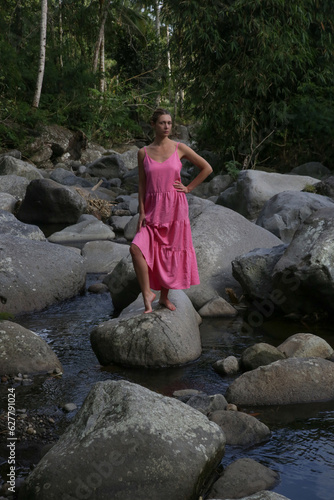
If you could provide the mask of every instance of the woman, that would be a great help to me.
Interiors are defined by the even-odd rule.
[[[182,143],[177,143],[169,138],[172,128],[172,119],[170,113],[160,108],[153,113],[151,124],[155,132],[155,138],[152,144],[138,151],[139,180],[139,218],[136,235],[131,244],[130,250],[136,275],[142,292],[146,313],[152,312],[152,303],[157,295],[152,290],[161,290],[159,303],[171,310],[175,310],[175,306],[168,298],[169,289],[185,289],[193,285],[199,284],[199,279],[195,252],[192,243],[187,200],[185,194],[189,193],[203,181],[213,171],[209,163],[197,154],[189,147]],[[188,186],[184,186],[181,181],[180,174],[182,166],[181,158],[186,158],[200,169],[200,173]]]

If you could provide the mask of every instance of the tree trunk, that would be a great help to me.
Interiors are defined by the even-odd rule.
[[[45,64],[46,46],[47,24],[47,11],[48,7],[47,0],[41,0],[41,4],[42,10],[41,8],[40,41],[40,46],[39,67],[35,93],[32,105],[33,107],[38,108],[39,106],[40,99],[43,81],[44,76]]]
[[[96,73],[98,65],[99,59],[99,55],[100,53],[102,40],[104,39],[104,33],[105,25],[108,13],[110,3],[109,1],[105,3],[104,4],[104,0],[102,0],[101,2],[100,0],[100,5],[101,17],[100,28],[97,41],[95,47],[93,63],[93,72]]]
[[[103,37],[101,41],[100,48],[100,92],[103,93],[105,92],[105,38],[103,33]]]
[[[59,62],[61,70],[63,69],[63,31],[62,12],[62,0],[59,0],[59,39],[60,49]]]

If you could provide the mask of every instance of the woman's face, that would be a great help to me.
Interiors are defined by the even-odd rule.
[[[170,115],[166,114],[159,116],[159,117],[154,125],[154,127],[156,135],[161,136],[159,137],[167,136],[169,135],[172,129],[172,119]]]

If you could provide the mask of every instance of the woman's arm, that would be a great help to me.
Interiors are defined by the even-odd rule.
[[[138,152],[138,161],[139,183],[138,193],[139,213],[139,218],[137,228],[137,232],[139,232],[142,226],[145,226],[145,204],[146,182],[146,177],[143,162],[145,155],[144,149],[140,149]]]
[[[178,149],[180,155],[180,159],[185,158],[187,159],[196,166],[200,169],[200,173],[195,177],[188,186],[184,186],[180,181],[176,181],[174,184],[175,189],[182,192],[189,193],[195,188],[199,185],[211,174],[213,170],[209,163],[206,160],[196,153],[189,147],[183,143],[179,143]]]

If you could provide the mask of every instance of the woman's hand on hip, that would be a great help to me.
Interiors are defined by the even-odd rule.
[[[176,190],[176,191],[185,193],[189,193],[190,191],[187,186],[184,186],[181,181],[175,181],[173,185],[173,186]]]

